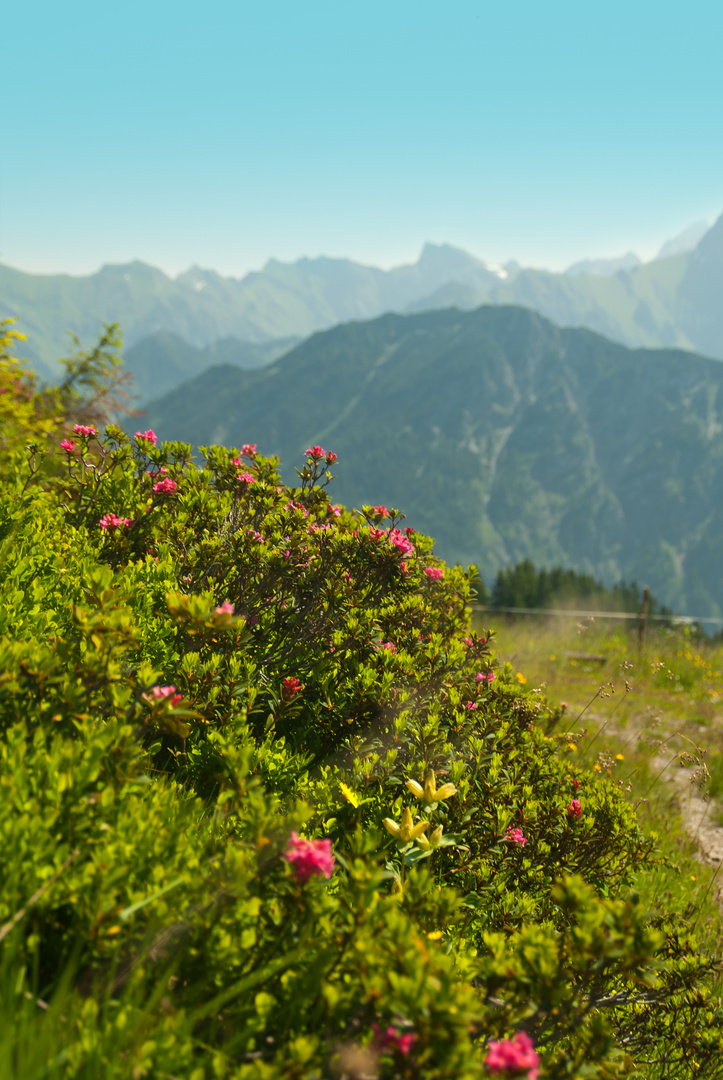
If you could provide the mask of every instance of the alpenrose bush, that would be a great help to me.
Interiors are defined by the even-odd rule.
[[[474,574],[443,566],[432,554],[432,541],[406,528],[397,511],[379,505],[348,512],[330,502],[327,491],[333,451],[309,446],[295,487],[281,484],[276,463],[251,446],[204,449],[199,467],[184,444],[160,444],[152,430],[128,435],[72,398],[72,409],[8,361],[0,369],[0,402],[12,419],[0,446],[0,700],[2,809],[0,820],[0,1063],[9,1077],[433,1077],[721,1076],[721,1006],[713,990],[717,962],[700,951],[685,913],[651,920],[629,889],[630,875],[655,863],[654,838],[643,835],[624,796],[608,779],[570,766],[560,712],[537,692],[526,693],[491,651],[491,634],[471,634],[466,606]],[[104,393],[100,360],[89,394]]]

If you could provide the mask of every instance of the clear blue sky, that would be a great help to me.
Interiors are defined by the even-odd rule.
[[[580,257],[617,254],[630,248],[650,258],[662,242],[698,218],[714,219],[723,209],[723,4],[702,2],[487,0],[393,0],[337,1],[239,0],[126,0],[121,5],[85,0],[25,0],[7,6],[3,16],[3,143],[0,158],[0,257],[6,264],[38,272],[89,273],[104,263],[141,259],[175,273],[195,263],[234,276],[259,268],[272,256],[285,260],[327,253],[385,266],[415,259],[424,241],[451,242],[493,262],[515,257],[525,264],[561,268]]]

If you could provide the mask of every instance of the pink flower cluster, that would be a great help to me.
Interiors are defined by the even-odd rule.
[[[381,648],[385,650],[391,651],[392,655],[396,653],[396,649],[395,645],[391,642],[387,642],[382,644]]]
[[[169,685],[165,686],[154,686],[151,691],[154,698],[158,700],[163,700],[170,699],[170,704],[174,707],[180,703],[183,698],[182,694],[177,693],[174,685]]]
[[[292,866],[297,882],[302,884],[309,880],[314,874],[330,878],[334,868],[331,840],[327,839],[317,840],[309,840],[299,837],[296,831],[292,831],[287,848],[283,854],[283,858]]]
[[[582,814],[582,808],[580,800],[574,798],[569,804],[567,808],[568,815],[571,819],[575,820],[580,818]]]
[[[137,431],[134,436],[135,439],[143,439],[149,441],[154,447],[157,443],[157,435],[151,428],[143,432]]]
[[[97,434],[97,429],[93,426],[91,426],[76,424],[73,430],[76,435],[84,437],[92,436]]]
[[[290,676],[285,678],[282,683],[282,697],[284,701],[291,701],[302,689],[302,683],[295,677]]]
[[[177,488],[176,482],[168,478],[166,478],[156,482],[153,486],[153,492],[157,494],[172,494],[176,492]]]
[[[337,517],[341,516],[342,511],[341,506],[335,505],[328,505],[327,510],[328,514]]]
[[[403,555],[412,555],[414,552],[414,547],[408,538],[399,529],[392,529],[389,534],[390,541]]]
[[[483,1064],[493,1073],[505,1072],[519,1075],[526,1074],[529,1080],[537,1080],[539,1072],[540,1058],[534,1049],[534,1045],[530,1037],[524,1032],[519,1032],[511,1039],[489,1042],[487,1057]]]
[[[516,828],[508,827],[506,831],[505,838],[510,841],[522,847],[526,846],[527,840],[520,828]]]
[[[490,671],[486,673],[478,672],[475,677],[475,681],[478,683],[485,682],[490,683],[495,680],[496,676],[495,673]]]
[[[429,579],[434,581],[443,579],[444,575],[444,571],[440,568],[436,567],[426,567],[424,571],[425,574]]]
[[[327,465],[331,464],[337,460],[337,454],[333,452],[326,452],[319,444],[312,447],[306,447],[305,455],[317,461],[324,459]]]
[[[245,472],[237,474],[237,479],[244,483],[248,485],[254,483],[255,479],[254,475],[248,472]]]
[[[390,1025],[383,1031],[377,1023],[372,1023],[372,1029],[374,1033],[374,1047],[381,1052],[388,1050],[396,1050],[405,1057],[409,1054],[417,1037],[414,1032],[400,1033],[396,1027]]]
[[[373,515],[382,518],[391,516],[390,515],[389,511],[385,505],[380,505],[372,507],[372,511]]]
[[[241,450],[242,456],[252,457],[256,455],[257,451],[257,444],[243,444]]]
[[[60,446],[65,452],[69,454],[73,452],[75,448],[75,444],[74,440],[70,439],[64,439],[60,441]]]
[[[129,527],[131,523],[131,519],[120,517],[111,512],[106,514],[99,519],[99,524],[102,529],[106,530],[120,526]]]
[[[215,615],[225,615],[223,614],[234,615],[234,604],[227,600],[218,607],[214,609]]]

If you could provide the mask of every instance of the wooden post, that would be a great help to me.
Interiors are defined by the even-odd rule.
[[[649,589],[646,585],[643,591],[642,604],[640,613],[638,645],[640,650],[644,649],[647,625],[649,606]]]

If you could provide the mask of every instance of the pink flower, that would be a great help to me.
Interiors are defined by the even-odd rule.
[[[75,444],[74,440],[70,439],[64,439],[60,441],[60,446],[65,452],[69,454],[73,452],[75,448]]]
[[[234,604],[227,600],[226,599],[219,607],[215,608],[215,614],[220,615],[226,614],[230,615],[234,615]]]
[[[435,567],[426,567],[424,572],[429,579],[434,581],[441,580],[444,576],[444,572],[441,568]]]
[[[154,686],[151,692],[153,696],[158,700],[170,699],[170,704],[174,707],[182,701],[182,694],[177,693],[174,685],[169,685],[165,686]]]
[[[100,528],[106,530],[120,526],[129,527],[131,523],[130,518],[122,518],[117,516],[113,513],[108,513],[99,519]]]
[[[397,529],[390,530],[389,537],[390,541],[403,555],[410,555],[414,553],[414,547],[408,539],[403,535],[401,531]]]
[[[580,800],[574,798],[567,807],[568,816],[573,820],[581,818],[582,813],[582,808]]]
[[[321,446],[315,445],[315,446],[306,448],[305,454],[307,457],[311,457],[316,460],[326,457],[326,453]]]
[[[337,454],[333,452],[327,452],[325,458],[326,464],[329,465],[334,463],[337,459]]]
[[[413,535],[414,535],[415,531],[411,526],[407,526],[404,530],[405,535],[409,538]]]
[[[391,642],[387,642],[382,645],[382,649],[386,650],[391,651],[392,655],[396,653],[396,649],[395,645]]]
[[[177,488],[176,482],[170,479],[166,478],[155,483],[153,487],[153,492],[157,494],[172,494],[176,492]]]
[[[520,828],[515,828],[509,827],[506,831],[505,838],[518,845],[523,847],[527,844],[527,839]]]
[[[79,436],[91,436],[97,434],[97,429],[93,426],[88,426],[79,424],[75,424],[73,429],[75,434]]]
[[[415,1033],[409,1032],[405,1034],[401,1034],[396,1027],[389,1025],[384,1032],[377,1023],[372,1023],[372,1029],[374,1032],[374,1044],[377,1049],[381,1051],[389,1049],[396,1050],[406,1057],[410,1052],[417,1037]]]
[[[251,457],[256,456],[257,448],[257,444],[243,444],[241,450],[242,456]]]
[[[134,438],[139,439],[143,439],[151,442],[154,447],[157,443],[157,434],[151,429],[149,429],[144,432],[139,431],[135,433]]]
[[[482,673],[484,672],[478,672],[475,677],[476,683],[480,683],[485,681],[489,683],[495,680],[496,676],[493,672]]]
[[[474,644],[474,643],[473,639],[469,637],[465,637],[464,640],[465,645],[469,648],[471,648]]]
[[[282,683],[282,697],[284,701],[291,701],[302,689],[302,683],[294,677],[285,677]]]
[[[248,485],[254,483],[255,477],[251,474],[247,472],[237,474],[237,479]]]
[[[476,710],[477,706],[476,703],[469,701],[466,705],[467,709],[472,711]]]
[[[328,505],[327,510],[328,514],[338,517],[341,516],[342,511],[341,506],[336,505],[334,506]]]
[[[382,518],[390,516],[389,511],[386,506],[382,505],[372,507],[372,513],[376,516]]]
[[[370,525],[369,533],[371,541],[377,541],[381,539],[386,535],[384,530],[371,526]]]
[[[580,786],[580,782],[578,779],[574,778],[572,780],[572,784],[576,792],[579,788]]]
[[[299,837],[296,831],[292,831],[287,848],[282,857],[292,866],[297,881],[301,884],[306,883],[314,874],[330,878],[334,868],[331,840],[327,839],[317,840],[309,840]]]
[[[540,1056],[535,1052],[533,1042],[525,1032],[519,1032],[511,1039],[490,1042],[484,1064],[491,1072],[496,1073],[504,1072],[518,1075],[526,1074],[529,1080],[537,1080],[539,1072]]]

